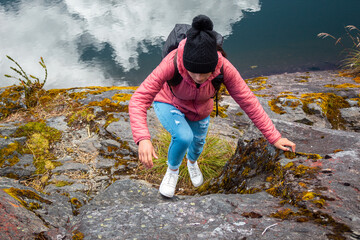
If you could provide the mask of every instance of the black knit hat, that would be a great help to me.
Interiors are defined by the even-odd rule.
[[[189,71],[195,73],[207,73],[212,72],[215,70],[218,60],[217,48],[216,37],[213,31],[213,23],[210,18],[204,15],[198,15],[193,19],[192,26],[187,33],[187,39],[184,48],[183,59],[184,67]]]

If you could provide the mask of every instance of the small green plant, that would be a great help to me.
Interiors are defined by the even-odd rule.
[[[343,61],[342,68],[348,72],[348,73],[356,76],[360,76],[360,30],[356,27],[353,25],[349,25],[345,27],[346,34],[351,41],[352,43],[352,47],[347,49],[346,50],[346,56],[344,60]],[[329,37],[334,39],[335,41],[335,45],[338,44],[344,45],[342,44],[343,38],[341,37],[337,38],[327,33],[319,33],[317,36],[321,38],[325,38]]]
[[[19,77],[16,77],[12,75],[5,74],[4,76],[8,78],[12,78],[18,80],[19,80],[21,86],[23,86],[25,94],[25,104],[28,108],[36,106],[43,92],[44,92],[43,87],[46,82],[48,74],[47,72],[47,68],[45,64],[44,60],[41,56],[39,63],[44,70],[45,72],[45,76],[43,81],[39,81],[41,80],[39,78],[32,75],[28,75],[23,69],[18,62],[17,62],[12,58],[10,56],[6,56],[9,60],[13,62],[18,67],[10,67],[10,70],[11,69],[19,75]]]
[[[199,166],[202,172],[205,181],[206,181],[215,177],[221,172],[226,162],[230,159],[233,154],[235,149],[231,144],[218,136],[209,134],[206,139],[203,151],[198,160]],[[144,169],[140,166],[140,171],[138,171],[139,177],[155,184],[160,184],[164,175],[165,175],[167,168],[167,155],[168,149],[171,139],[171,135],[166,130],[162,129],[154,140],[153,143],[159,158],[153,160],[154,164],[153,168],[149,170]],[[186,159],[184,159],[179,169],[179,178],[177,186],[181,193],[188,194],[194,193],[194,188],[191,183],[186,164]]]

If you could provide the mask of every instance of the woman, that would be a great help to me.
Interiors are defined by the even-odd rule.
[[[180,42],[178,48],[169,53],[149,76],[145,80],[132,96],[129,105],[130,122],[134,140],[138,145],[139,160],[149,169],[153,166],[152,157],[157,158],[146,123],[147,109],[153,104],[156,114],[164,128],[170,133],[172,138],[168,151],[168,168],[160,186],[159,191],[162,195],[170,198],[174,195],[178,177],[179,167],[186,154],[187,160],[187,165],[192,183],[196,188],[203,183],[203,176],[197,164],[197,160],[203,149],[209,124],[210,114],[213,109],[213,97],[216,90],[210,81],[220,74],[221,68],[224,78],[224,83],[229,93],[245,112],[270,143],[281,150],[288,151],[288,146],[295,152],[295,144],[287,139],[282,137],[275,127],[255,96],[235,68],[217,49],[216,39],[212,21],[207,16],[199,15],[193,19],[192,26],[187,33],[187,38]],[[165,83],[175,75],[174,57],[176,58],[177,68],[183,79],[178,85],[170,87]]]

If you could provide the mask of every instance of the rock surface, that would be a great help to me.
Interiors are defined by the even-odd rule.
[[[246,80],[280,132],[297,144],[297,153],[287,154],[277,151],[260,138],[261,134],[230,96],[223,96],[220,106],[226,109],[220,114],[227,114],[226,118],[212,118],[209,131],[239,146],[219,177],[204,184],[196,196],[177,196],[172,199],[162,198],[151,184],[131,178],[138,166],[136,155],[137,148],[132,139],[127,111],[127,104],[135,88],[117,87],[112,88],[96,87],[72,89],[48,90],[48,96],[42,98],[40,108],[31,109],[21,115],[18,110],[23,108],[21,89],[0,88],[0,198],[1,223],[0,230],[2,239],[201,239],[320,239],[359,239],[360,233],[360,180],[359,85],[348,77],[340,77],[333,71],[285,74]],[[154,138],[161,127],[152,109],[148,110],[148,125]],[[49,99],[56,99],[54,106]],[[251,155],[250,160],[243,160]]]

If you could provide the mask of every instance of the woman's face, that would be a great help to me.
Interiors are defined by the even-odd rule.
[[[193,79],[195,83],[200,84],[204,83],[210,76],[212,73],[213,72],[205,73],[193,73],[189,71],[188,72],[188,73],[192,79]]]

